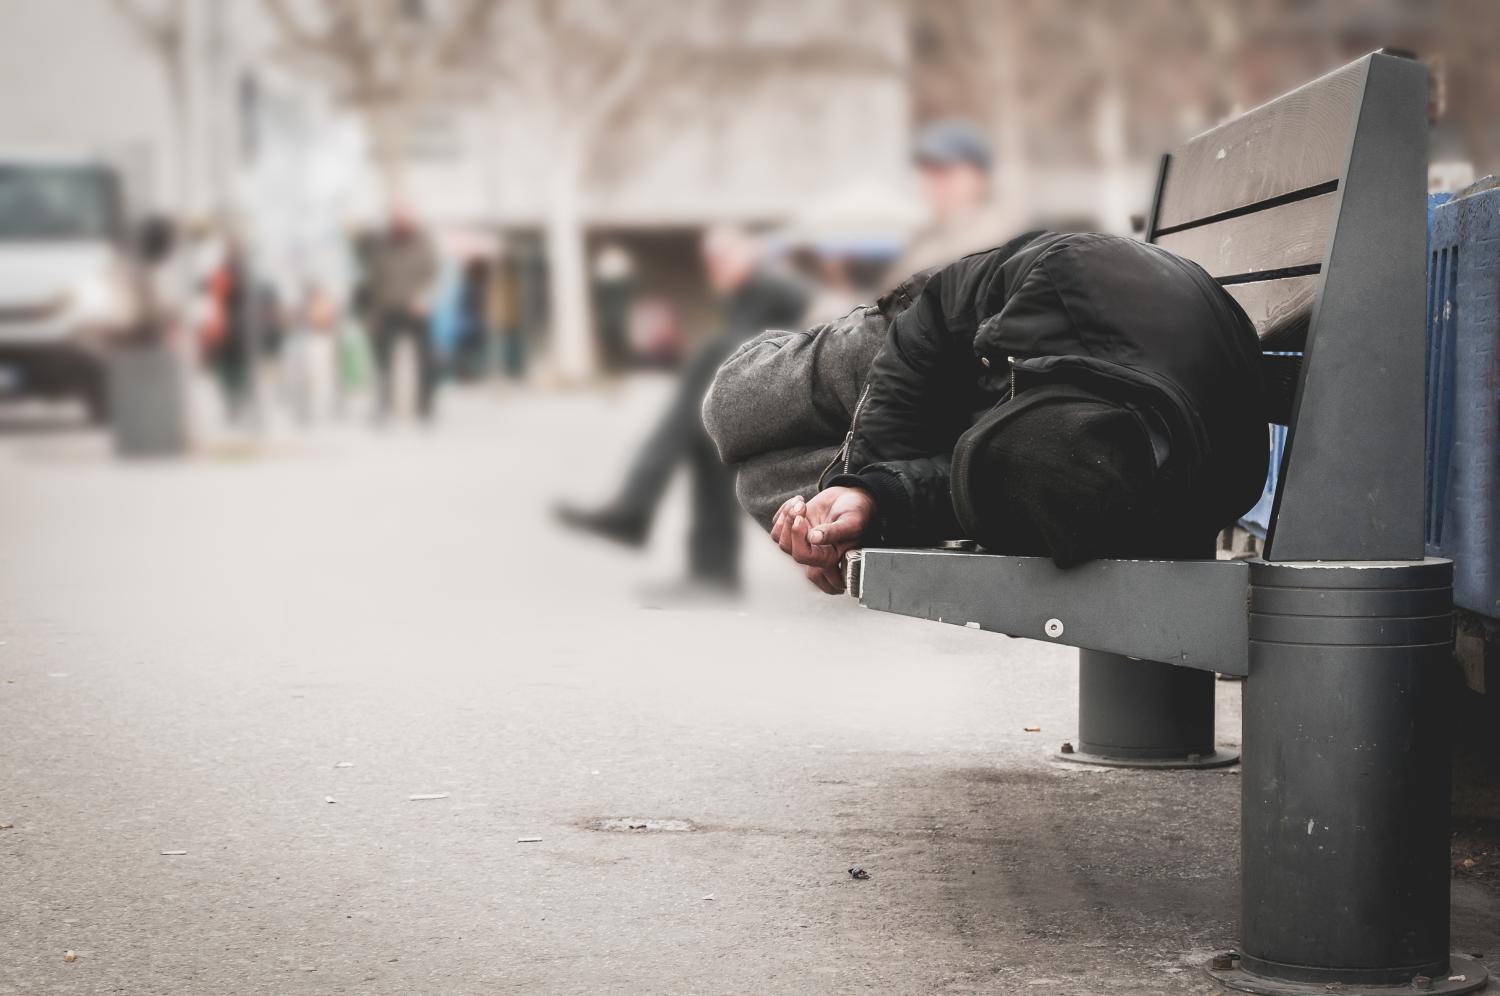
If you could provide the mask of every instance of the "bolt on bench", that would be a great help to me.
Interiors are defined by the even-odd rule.
[[[1229,987],[1262,994],[1387,991],[1393,986],[1440,993],[1472,992],[1487,982],[1481,964],[1449,954],[1449,748],[1443,703],[1452,639],[1452,563],[1424,557],[1424,258],[1426,167],[1426,70],[1419,62],[1376,52],[1197,137],[1163,159],[1147,238],[1204,266],[1237,299],[1260,331],[1272,404],[1267,420],[1289,426],[1288,441],[1263,561],[1097,561],[1063,571],[1045,559],[949,550],[866,549],[850,563],[850,592],[870,608],[1080,647],[1080,752],[1097,760],[1183,766],[1223,761],[1213,746],[1213,671],[1245,676],[1243,713],[1241,946],[1238,954],[1217,958],[1209,973]]]

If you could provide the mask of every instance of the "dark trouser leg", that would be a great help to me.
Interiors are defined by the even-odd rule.
[[[696,578],[733,584],[739,580],[740,510],[735,496],[733,471],[723,465],[711,440],[700,425],[691,446],[692,488],[692,523],[689,541],[689,558],[691,574]]]
[[[681,405],[675,402],[663,414],[633,460],[621,491],[611,506],[623,514],[644,520],[649,520],[667,487],[673,471],[686,455],[695,426],[686,421]]]
[[[220,352],[215,362],[226,403],[227,414],[231,422],[239,422],[244,414],[248,389],[248,365],[245,355],[246,350],[242,343],[231,341],[220,346]]]
[[[719,343],[712,343],[693,358],[683,372],[672,400],[632,463],[622,490],[611,506],[621,514],[644,521],[649,520],[667,487],[674,469],[683,461],[692,457],[693,449],[700,437],[713,450],[702,427],[700,410],[703,397],[724,353]]]
[[[412,318],[408,324],[416,346],[418,369],[418,415],[424,419],[430,419],[433,414],[436,392],[440,375],[438,368],[437,357],[426,322],[419,318]]]
[[[381,417],[389,415],[392,404],[392,364],[395,340],[399,330],[398,317],[388,314],[378,314],[372,324],[372,351],[375,369],[376,414]]]

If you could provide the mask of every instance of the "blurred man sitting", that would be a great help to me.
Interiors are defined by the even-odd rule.
[[[735,501],[733,473],[723,465],[703,426],[699,412],[704,393],[720,364],[745,341],[769,328],[792,327],[801,322],[808,298],[803,288],[763,268],[758,241],[739,229],[725,227],[710,231],[703,240],[702,253],[709,283],[720,299],[722,328],[686,363],[672,401],[635,457],[620,492],[607,504],[594,510],[561,505],[556,514],[565,525],[630,546],[643,546],[661,499],[678,464],[687,463],[692,473],[692,522],[689,539],[690,585],[693,589],[728,593],[739,589],[739,510]]]

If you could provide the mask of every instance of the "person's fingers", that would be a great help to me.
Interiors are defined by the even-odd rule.
[[[783,552],[795,559],[799,548],[799,535],[798,522],[806,522],[799,516],[789,515],[783,522],[778,543]],[[801,545],[805,545],[805,533],[806,529],[804,524],[801,532],[804,537],[801,541]]]
[[[799,515],[793,519],[790,531],[790,555],[800,563],[806,564],[810,561],[806,559],[812,555],[812,548],[807,541],[807,534],[810,526],[805,516]]]
[[[837,545],[857,542],[865,526],[865,517],[857,512],[850,511],[812,530],[808,537],[809,542],[819,545]]]
[[[806,541],[806,535],[808,528],[807,520],[801,516],[795,516],[790,520],[783,539],[783,548],[792,559],[805,566],[811,547]]]
[[[773,517],[770,533],[772,539],[779,542],[781,533],[785,530],[787,524],[794,515],[803,513],[805,505],[803,497],[799,495],[788,499],[779,507]]]
[[[797,558],[797,562],[805,566],[824,570],[836,567],[840,557],[837,548],[824,546],[813,546],[809,545],[805,553],[801,553]]]
[[[795,556],[794,545],[797,518],[788,518],[783,524],[782,530],[777,542],[782,551],[789,556]]]
[[[790,532],[792,549],[790,554],[797,562],[807,566],[825,569],[836,565],[841,555],[836,548],[829,546],[819,546],[809,543],[807,537],[811,526],[806,518],[800,516],[793,522]]]
[[[827,594],[839,594],[843,589],[842,575],[839,571],[813,567],[809,567],[806,572],[806,576],[814,585]]]

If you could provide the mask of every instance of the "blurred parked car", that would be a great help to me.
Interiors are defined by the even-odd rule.
[[[92,421],[103,421],[106,415],[105,346],[132,331],[142,313],[141,286],[126,223],[121,178],[116,170],[104,162],[80,156],[24,154],[0,150],[0,394],[82,397]]]

